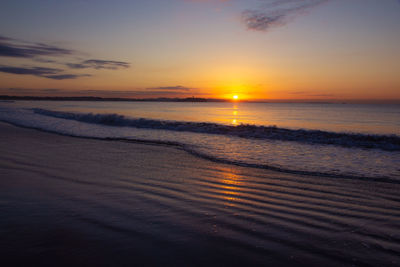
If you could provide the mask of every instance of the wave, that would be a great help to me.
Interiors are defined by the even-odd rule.
[[[105,137],[85,136],[60,132],[60,131],[44,129],[40,127],[28,126],[14,122],[0,119],[0,121],[19,127],[50,133],[76,138],[90,139],[94,140],[111,141],[152,145],[170,146],[188,153],[196,157],[197,157],[214,162],[219,163],[244,167],[259,169],[269,170],[284,173],[302,175],[317,177],[337,178],[344,179],[354,179],[364,181],[389,183],[396,184],[400,184],[399,180],[395,178],[394,179],[388,176],[382,176],[376,177],[364,175],[356,175],[340,173],[300,170],[259,163],[254,163],[220,157],[211,154],[198,151],[194,146],[179,142],[148,139],[112,137]]]
[[[117,114],[108,114],[76,113],[46,110],[34,107],[33,111],[38,114],[53,117],[89,123],[113,126],[132,127],[146,129],[154,129],[189,132],[236,136],[243,138],[266,139],[270,140],[289,141],[311,144],[318,144],[369,149],[379,149],[387,151],[400,151],[400,136],[394,135],[382,135],[353,133],[340,133],[317,130],[293,129],[280,128],[275,126],[260,126],[247,124],[243,124],[235,126],[212,123],[200,122],[189,122],[175,121],[159,120],[140,118],[132,118]]]
[[[400,181],[399,158],[399,151],[385,151],[381,149],[371,149],[349,148],[332,145],[311,144],[306,142],[288,142],[276,140],[258,139],[249,137],[239,138],[230,133],[208,134],[216,129],[236,127],[209,123],[193,123],[128,118],[117,114],[88,114],[82,113],[53,111],[45,109],[17,108],[0,108],[0,121],[8,122],[15,125],[64,135],[94,139],[167,145],[171,145],[199,157],[216,162],[247,167],[266,169],[288,173],[313,176],[385,181],[389,182]],[[179,131],[171,127],[172,123],[180,125],[191,125],[193,130]],[[200,125],[215,126],[207,132]],[[154,123],[154,125],[139,124],[144,121]],[[131,127],[134,123],[138,124],[138,128]],[[258,127],[253,125],[257,129],[266,127]]]

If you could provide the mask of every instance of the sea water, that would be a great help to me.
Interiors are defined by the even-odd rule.
[[[51,101],[16,101],[0,103],[0,120],[21,126],[74,136],[142,142],[150,142],[174,145],[195,155],[216,161],[257,168],[265,168],[279,171],[320,176],[344,177],[362,179],[377,179],[400,182],[400,105],[356,104],[277,103],[243,103],[239,102],[209,103],[149,102]]]

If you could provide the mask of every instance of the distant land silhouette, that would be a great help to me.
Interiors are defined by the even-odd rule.
[[[0,100],[29,100],[52,101],[122,101],[127,102],[131,101],[144,102],[199,102],[230,102],[230,100],[221,99],[203,98],[197,98],[193,97],[185,98],[141,98],[143,99],[135,98],[108,98],[89,96],[85,96],[73,97],[75,96],[67,97],[62,97],[40,96],[18,96],[0,95]]]
[[[229,99],[207,98],[188,97],[186,98],[168,98],[164,97],[158,98],[113,98],[107,97],[85,96],[20,96],[0,95],[0,101],[28,100],[31,101],[106,101],[135,102],[229,102],[260,103],[297,103],[320,104],[400,104],[400,99],[382,99],[378,100],[370,99],[350,99],[346,100],[340,99],[331,99],[327,100],[317,99],[281,99],[259,100],[242,100],[236,101]]]

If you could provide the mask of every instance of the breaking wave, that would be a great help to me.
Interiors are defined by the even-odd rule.
[[[82,113],[63,112],[34,108],[33,111],[38,114],[53,117],[89,123],[113,126],[132,127],[146,129],[155,129],[175,131],[235,136],[243,138],[263,139],[285,141],[290,141],[311,144],[318,144],[369,149],[378,149],[386,151],[400,151],[400,136],[394,135],[381,135],[353,133],[340,133],[316,130],[294,129],[279,128],[274,126],[261,126],[246,124],[235,126],[212,123],[207,123],[157,120],[141,118],[132,118],[117,114],[104,114]]]

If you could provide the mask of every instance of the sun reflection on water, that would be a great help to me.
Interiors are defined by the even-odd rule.
[[[223,195],[223,199],[226,201],[226,205],[231,206],[235,206],[235,202],[236,203],[241,200],[240,199],[241,194],[240,187],[242,183],[240,176],[232,172],[232,170],[227,168],[222,172],[222,176],[220,181],[222,185],[220,186],[222,195]]]
[[[238,105],[234,104],[236,105],[233,105],[233,109],[232,114],[233,118],[231,123],[233,126],[237,126],[239,124],[238,121]]]

